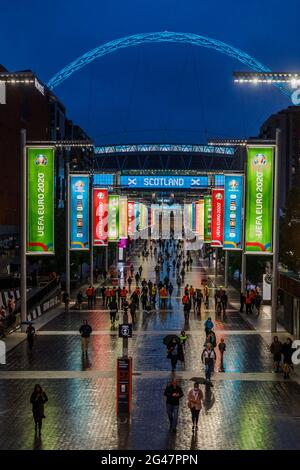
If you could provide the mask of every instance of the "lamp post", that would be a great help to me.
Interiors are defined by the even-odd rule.
[[[27,320],[27,264],[26,260],[27,242],[26,211],[27,213],[27,186],[26,182],[27,176],[26,149],[26,130],[22,128],[21,133],[21,180],[20,203],[21,220],[20,241],[20,279],[21,287],[20,285],[21,305],[21,328],[24,333],[26,329],[25,323]]]

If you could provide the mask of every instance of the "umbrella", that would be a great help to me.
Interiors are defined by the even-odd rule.
[[[176,340],[178,344],[180,341],[178,336],[173,334],[174,335],[168,335],[163,339],[163,343],[168,346],[172,341],[174,337]]]
[[[207,382],[205,378],[203,377],[193,377],[189,379],[194,382],[198,382],[200,384],[206,384]]]

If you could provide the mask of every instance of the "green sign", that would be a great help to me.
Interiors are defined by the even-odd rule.
[[[27,185],[27,254],[54,254],[54,147],[44,147],[27,148],[27,166],[28,170]]]
[[[273,206],[273,159],[274,147],[249,146],[247,150],[247,178],[246,201],[245,236],[245,249],[246,253],[268,254],[272,253]]]
[[[204,198],[204,241],[205,243],[209,243],[211,242],[211,238],[212,218],[212,196],[210,195],[205,195]]]
[[[108,202],[108,240],[111,241],[118,241],[119,239],[119,196],[117,195],[109,195]]]

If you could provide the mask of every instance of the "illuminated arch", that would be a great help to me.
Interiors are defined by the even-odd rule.
[[[258,72],[269,72],[272,70],[243,51],[221,41],[192,33],[170,32],[164,32],[142,33],[117,39],[101,45],[87,52],[63,68],[50,79],[47,85],[49,89],[53,89],[67,79],[75,72],[88,64],[98,58],[121,49],[147,43],[160,43],[165,42],[185,44],[190,44],[207,48],[213,49],[236,59],[240,62],[246,65],[251,69]],[[274,84],[285,94],[291,96],[291,91],[281,84]]]

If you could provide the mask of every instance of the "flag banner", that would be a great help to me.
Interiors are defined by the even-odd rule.
[[[104,189],[94,188],[93,191],[93,246],[108,246],[108,190]]]
[[[214,188],[212,191],[212,233],[211,238],[212,236],[211,245],[213,247],[223,247],[224,225],[224,189],[218,188],[219,189]]]
[[[173,209],[174,217],[174,239],[179,240],[180,240],[184,237],[182,236],[183,230],[183,217],[182,210],[180,206],[176,207],[178,208]]]
[[[135,229],[135,218],[134,205],[135,205],[134,201],[128,201],[128,237],[129,235],[132,239],[134,237]]]
[[[119,219],[120,239],[126,239],[128,236],[128,204],[127,197],[125,196],[121,196],[119,202]]]
[[[119,241],[119,196],[117,195],[109,195],[108,200],[108,241]]]
[[[198,215],[199,219],[198,226],[198,236],[199,240],[204,241],[204,199],[202,199],[198,201]]]
[[[212,232],[211,234],[212,226],[212,196],[210,195],[205,195],[204,198],[204,241],[205,243],[209,243],[211,242],[211,238]]]
[[[245,242],[245,252],[249,254],[272,254],[273,209],[273,169],[274,147],[270,146],[266,147],[260,146],[247,146],[247,171],[246,194]]]
[[[89,250],[89,232],[90,224],[89,220],[90,216],[89,207],[90,207],[89,198],[89,175],[70,175],[69,180],[70,214],[70,233],[69,250]]]
[[[234,175],[225,174],[225,185],[224,187],[225,191],[224,214],[224,241],[223,245],[225,250],[240,250],[243,248],[242,241],[242,217],[243,195],[243,175],[232,174]]]
[[[151,238],[154,239],[159,239],[160,231],[160,206],[155,204],[152,204],[151,207]]]
[[[141,216],[140,209],[141,204],[139,202],[135,202],[134,205],[135,223],[134,239],[138,239],[140,236],[140,227],[141,219],[140,221]]]
[[[27,166],[28,170],[27,175],[27,241],[26,252],[30,255],[35,254],[44,255],[42,254],[54,255],[54,163],[55,149],[52,147],[31,147],[27,149]]]
[[[192,205],[191,203],[187,203],[185,204],[184,205],[184,227],[185,237],[186,239],[190,239],[194,238],[194,233],[192,230]]]
[[[162,239],[170,239],[170,212],[171,212],[169,207],[163,207],[162,212]]]
[[[195,234],[196,228],[196,204],[194,201],[191,206],[191,229]]]
[[[146,205],[142,203],[141,208],[141,238],[144,239],[148,239],[148,209]]]

